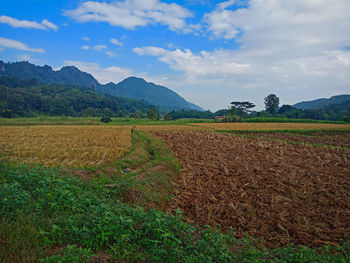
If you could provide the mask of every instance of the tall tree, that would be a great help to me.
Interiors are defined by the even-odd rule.
[[[278,98],[275,94],[271,94],[266,97],[265,97],[264,101],[265,105],[265,108],[267,112],[272,114],[277,112],[277,111],[279,107],[279,96]]]
[[[159,113],[157,109],[158,108],[153,107],[153,108],[149,110],[147,116],[149,119],[158,120],[159,120]]]
[[[236,101],[229,103],[232,105],[230,111],[231,115],[233,115],[238,114],[236,115],[242,116],[250,112],[250,109],[254,108],[256,106],[253,103],[249,102],[242,102]]]

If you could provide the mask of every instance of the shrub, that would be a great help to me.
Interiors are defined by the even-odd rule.
[[[112,121],[113,120],[109,117],[104,116],[99,120],[104,123],[108,123]]]
[[[341,119],[345,122],[346,122],[350,123],[350,116],[345,116]]]
[[[241,118],[239,116],[235,115],[231,115],[229,116],[225,116],[224,121],[225,123],[232,122],[241,122]]]

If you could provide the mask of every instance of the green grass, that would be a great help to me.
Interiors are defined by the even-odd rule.
[[[169,185],[169,176],[176,176],[179,166],[175,158],[162,142],[138,131],[132,138],[133,146],[129,154],[115,164],[118,169],[139,168],[135,173],[125,173],[131,180],[102,176],[93,180],[82,180],[78,177],[70,176],[65,169],[23,165],[2,160],[0,164],[0,258],[2,262],[86,262],[92,259],[97,263],[102,254],[112,262],[350,262],[350,243],[346,242],[336,247],[325,246],[316,250],[306,247],[287,247],[271,249],[266,249],[248,237],[237,241],[232,234],[224,234],[216,229],[191,225],[185,222],[179,210],[175,216],[152,208],[146,209],[133,203],[128,203],[121,201],[131,188],[143,187],[141,192],[150,202],[164,197],[150,194],[157,191],[161,182]],[[152,167],[165,166],[165,175],[162,171],[153,173]],[[113,188],[106,187],[106,183],[116,184]],[[124,180],[128,185],[118,184]],[[146,184],[138,179],[145,178]]]
[[[112,118],[112,122],[108,123],[114,125],[184,125],[194,123],[212,123],[215,121],[212,119],[193,119],[187,118],[168,121],[162,120],[156,120],[144,119],[124,118]]]
[[[171,199],[172,187],[171,180],[180,173],[181,166],[173,154],[160,139],[146,135],[143,131],[138,131],[131,134],[132,146],[129,152],[124,157],[117,161],[114,165],[119,172],[116,176],[107,176],[100,178],[96,178],[97,182],[110,185],[115,190],[115,194],[118,199],[134,203],[148,207],[151,205],[155,207],[165,207],[166,203]],[[98,171],[99,174],[107,174],[104,170],[110,168],[107,166]],[[132,201],[129,197],[134,197]],[[129,172],[125,173],[126,168]]]
[[[58,116],[54,117],[48,116],[40,116],[38,117],[16,118],[0,118],[0,126],[14,126],[37,125],[106,125],[100,122],[100,117],[80,117]],[[195,119],[187,118],[169,121],[161,120],[142,119],[128,118],[112,118],[112,122],[107,125],[189,125],[192,123],[215,123],[214,119]],[[277,118],[273,117],[258,117],[256,118],[244,118],[242,122],[261,123],[267,122],[286,123],[317,123],[340,124],[350,124],[342,121],[326,121],[322,120],[300,119]]]
[[[264,123],[268,122],[285,123],[316,123],[335,124],[350,124],[343,121],[335,121],[323,120],[303,119],[282,118],[280,117],[255,117],[253,118],[245,118],[244,117],[243,122],[252,123]]]
[[[39,117],[17,118],[0,118],[0,126],[18,126],[41,125],[106,125],[100,121],[100,117],[78,117],[60,116],[56,117],[44,116]],[[112,118],[112,122],[108,123],[107,125],[184,125],[192,123],[211,123],[215,121],[211,119],[180,119],[171,121],[159,120],[144,119],[126,118]]]
[[[55,117],[45,116],[41,116],[39,117],[16,118],[0,118],[0,126],[16,126],[39,125],[65,125],[69,124],[76,125],[99,125],[104,123],[100,122],[100,118],[98,117],[79,117],[59,116]]]

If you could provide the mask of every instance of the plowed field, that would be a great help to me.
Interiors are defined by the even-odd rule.
[[[322,136],[306,136],[293,134],[275,133],[250,133],[249,135],[263,138],[280,139],[280,140],[293,141],[310,144],[317,144],[321,145],[334,146],[350,148],[350,133],[340,134],[342,135]]]
[[[326,244],[336,244],[341,239],[349,240],[350,236],[350,151],[346,150],[324,148],[302,145],[288,144],[284,142],[259,139],[246,138],[224,134],[194,131],[190,132],[164,132],[154,132],[164,140],[180,160],[183,168],[180,177],[176,180],[174,196],[170,209],[180,208],[188,221],[196,222],[202,225],[221,225],[224,231],[232,227],[236,236],[241,237],[246,233],[253,237],[261,239],[266,246],[279,246],[292,243],[297,244],[302,244],[315,247]]]
[[[331,124],[309,123],[194,123],[193,126],[202,127],[202,128],[218,130],[296,130],[325,129],[346,129],[350,128],[349,124]]]

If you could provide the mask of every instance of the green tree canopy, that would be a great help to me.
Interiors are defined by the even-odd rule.
[[[265,105],[265,108],[267,112],[272,114],[277,112],[277,111],[279,107],[279,96],[278,98],[275,94],[271,94],[266,97],[265,97],[264,101]]]
[[[242,116],[250,112],[250,109],[254,108],[255,106],[253,103],[246,101],[241,102],[237,101],[236,101],[229,103],[232,105],[230,111],[231,115],[233,115],[237,114],[238,116]]]
[[[164,120],[168,121],[173,119],[172,118],[172,117],[170,113],[167,113],[164,118]]]
[[[147,118],[155,120],[159,120],[159,113],[157,109],[157,108],[154,107],[148,111]]]

